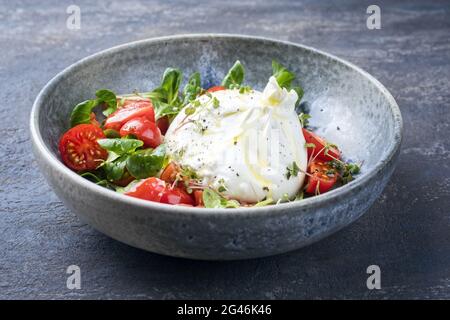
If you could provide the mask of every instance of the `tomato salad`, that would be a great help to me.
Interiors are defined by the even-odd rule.
[[[313,132],[308,123],[309,115],[304,110],[298,115],[294,110],[300,110],[303,91],[300,86],[294,84],[296,75],[274,60],[272,64],[273,74],[263,92],[257,91],[244,84],[244,67],[237,60],[221,83],[205,89],[201,84],[200,73],[191,74],[185,86],[181,90],[182,74],[179,69],[166,68],[159,86],[148,92],[118,95],[110,90],[102,89],[97,91],[94,99],[84,101],[75,106],[70,117],[71,128],[62,135],[59,144],[61,159],[68,168],[97,184],[132,197],[166,204],[210,208],[231,208],[272,205],[318,195],[351,181],[360,170],[360,164],[344,161],[340,148]],[[268,143],[281,145],[276,149],[283,157],[276,164],[272,161],[258,157],[255,163],[249,163],[246,145],[250,138],[249,130],[261,128],[279,128],[284,134],[276,142],[267,134]],[[235,155],[245,158],[245,163],[238,165],[235,158],[226,162],[225,155]],[[206,150],[211,145],[212,150]]]

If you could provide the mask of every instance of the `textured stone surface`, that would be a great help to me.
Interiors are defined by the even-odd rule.
[[[73,32],[65,28],[66,8],[72,1],[57,1],[42,3],[1,1],[0,6],[0,43],[2,62],[0,66],[2,133],[0,172],[2,179],[0,211],[0,297],[5,298],[328,298],[450,298],[450,249],[449,216],[450,194],[449,161],[450,43],[450,8],[448,3],[415,1],[404,4],[394,1],[382,3],[382,30],[369,31],[365,24],[367,3],[351,1],[338,5],[315,1],[223,2],[192,6],[186,1],[152,3],[99,1],[96,5],[80,2],[82,13],[82,30]],[[379,79],[394,95],[401,108],[404,120],[404,141],[397,169],[382,196],[364,217],[348,228],[318,243],[295,252],[271,258],[223,263],[191,261],[164,257],[134,249],[103,236],[81,222],[59,202],[38,171],[30,151],[28,117],[32,102],[41,88],[52,76],[71,63],[94,52],[125,42],[156,36],[188,32],[228,32],[261,35],[310,45],[340,56],[362,67]],[[81,266],[83,289],[75,291],[67,291],[65,269],[70,263]],[[366,290],[366,267],[377,263],[382,269],[382,291]]]

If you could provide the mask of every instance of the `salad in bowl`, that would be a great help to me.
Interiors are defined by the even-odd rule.
[[[232,208],[275,205],[283,202],[296,201],[323,193],[351,181],[360,170],[360,164],[348,161],[337,146],[314,133],[308,125],[309,114],[302,103],[303,90],[296,82],[296,76],[276,61],[272,61],[272,72],[263,91],[258,91],[244,81],[245,70],[242,64],[237,60],[219,85],[208,88],[202,88],[200,73],[196,72],[190,75],[186,84],[182,87],[182,72],[174,68],[167,68],[158,87],[148,92],[135,92],[128,94],[118,94],[106,89],[97,90],[94,98],[80,103],[74,107],[70,117],[71,128],[62,135],[59,142],[60,156],[65,165],[92,182],[132,197],[166,204],[212,208]]]

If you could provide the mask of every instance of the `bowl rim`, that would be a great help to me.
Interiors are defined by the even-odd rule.
[[[35,156],[43,158],[50,167],[68,178],[67,180],[101,196],[126,203],[130,205],[153,210],[191,216],[214,215],[219,218],[261,216],[259,215],[270,216],[279,215],[280,211],[286,212],[299,211],[325,204],[339,198],[351,197],[354,190],[364,185],[392,161],[400,147],[402,139],[403,123],[400,110],[394,98],[384,86],[374,77],[359,67],[336,56],[311,47],[283,40],[277,40],[266,37],[221,33],[197,33],[195,34],[182,34],[158,37],[134,41],[109,48],[93,54],[75,62],[54,76],[40,91],[33,104],[30,115],[30,123],[31,139],[34,146]],[[362,174],[356,179],[347,184],[323,194],[301,200],[260,207],[220,208],[202,208],[178,206],[158,203],[127,196],[97,185],[78,175],[63,164],[50,150],[43,140],[39,126],[39,116],[40,108],[47,94],[53,90],[66,75],[79,69],[99,57],[116,53],[135,47],[144,46],[162,42],[173,42],[183,40],[191,40],[198,41],[218,38],[233,40],[250,40],[297,47],[321,55],[326,58],[342,64],[359,73],[373,84],[386,98],[393,116],[394,125],[393,129],[394,139],[377,164],[370,170]]]

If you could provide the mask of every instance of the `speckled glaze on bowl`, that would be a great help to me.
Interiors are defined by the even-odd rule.
[[[394,169],[401,141],[402,123],[400,111],[394,99],[384,87],[370,75],[351,64],[333,56],[305,46],[262,38],[232,35],[208,34],[175,36],[146,40],[127,44],[104,51],[82,60],[63,71],[50,81],[36,98],[31,114],[31,133],[35,155],[42,172],[61,200],[82,219],[98,230],[124,243],[156,253],[186,258],[216,260],[242,259],[266,256],[290,251],[312,243],[346,226],[362,215],[381,193]],[[261,90],[271,74],[271,60],[276,59],[296,73],[305,92],[304,100],[312,113],[311,124],[331,141],[339,145],[345,155],[355,161],[364,161],[361,174],[352,182],[328,193],[301,201],[259,208],[228,209],[224,210],[187,208],[154,203],[125,196],[98,186],[82,178],[64,166],[60,160],[57,148],[59,137],[68,128],[70,112],[76,103],[92,97],[97,88],[110,88],[116,92],[147,91],[157,85],[165,68],[169,66],[178,67],[187,74],[197,70],[201,72],[204,88],[218,83],[236,59],[240,59],[246,69],[246,83]]]

